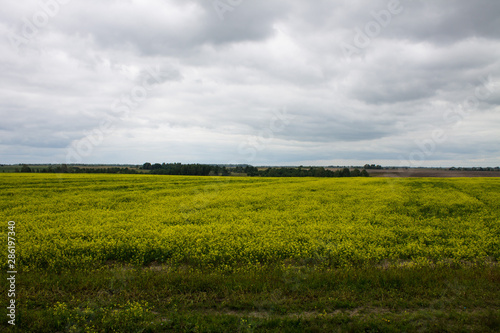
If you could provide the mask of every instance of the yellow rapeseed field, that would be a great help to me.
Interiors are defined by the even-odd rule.
[[[337,178],[263,178],[126,175],[103,175],[1,174],[0,179],[0,206],[5,232],[9,219],[16,222],[18,266],[22,270],[94,267],[109,263],[188,265],[221,269],[236,269],[241,266],[274,263],[282,265],[293,264],[339,267],[380,264],[417,265],[445,264],[466,265],[496,262],[500,257],[500,179],[474,178],[441,179]]]

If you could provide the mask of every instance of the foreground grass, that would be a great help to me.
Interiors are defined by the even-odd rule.
[[[387,268],[317,269],[305,266],[285,267],[248,267],[226,272],[200,270],[185,266],[176,268],[160,265],[147,267],[109,266],[98,270],[69,272],[26,272],[19,275],[18,314],[16,332],[260,332],[325,332],[330,331],[369,332],[429,331],[434,332],[499,332],[500,326],[500,269],[494,266],[476,267],[439,267]],[[8,326],[4,320],[1,325],[5,330]]]

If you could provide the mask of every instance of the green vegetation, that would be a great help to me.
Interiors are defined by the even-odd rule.
[[[180,163],[165,163],[161,164],[157,163],[153,165],[150,163],[145,163],[141,169],[148,170],[153,174],[170,175],[178,175],[219,176],[238,175],[268,177],[367,177],[369,176],[366,170],[353,169],[352,173],[348,167],[341,170],[332,171],[321,167],[300,167],[296,168],[288,167],[274,167],[264,168],[260,170],[256,167],[250,166],[238,166],[227,168],[225,166],[221,167],[217,165],[212,165],[190,164],[184,165]]]
[[[25,165],[13,169],[5,166],[0,167],[1,171],[28,173],[71,173],[76,174],[82,173],[131,174],[136,174],[147,173],[159,175],[180,175],[203,176],[249,176],[272,177],[369,177],[368,171],[364,170],[344,168],[334,171],[326,169],[323,167],[300,167],[296,168],[290,167],[272,167],[260,169],[249,165],[241,166],[242,165],[228,167],[224,166],[200,164],[188,164],[174,163],[152,164],[148,162],[141,167],[107,166],[83,166],[60,164],[62,165],[50,165],[38,167]]]
[[[23,309],[18,331],[47,332],[114,332],[164,332],[330,332],[334,331],[361,332],[399,332],[403,331],[458,332],[464,331],[497,332],[500,327],[499,307],[500,292],[498,286],[500,282],[500,271],[494,268],[411,268],[318,270],[305,266],[285,269],[267,267],[230,273],[181,267],[153,266],[143,268],[114,266],[87,272],[69,272],[60,274],[49,271],[23,273],[23,286],[18,297]]]
[[[7,220],[16,220],[17,249],[19,278],[17,331],[48,332],[150,332],[163,331],[210,332],[368,331],[372,332],[427,331],[474,331],[497,332],[500,328],[500,179],[263,178],[113,175],[36,174],[0,174],[0,208],[5,220],[1,233],[7,234]],[[0,292],[6,294],[7,284],[2,284]],[[7,270],[5,250],[2,269]],[[5,319],[0,327],[8,328]]]
[[[40,164],[30,165],[24,164],[22,165],[0,165],[0,172],[4,173],[6,172],[13,173],[11,172],[22,173],[90,173],[133,174],[144,173],[138,166],[126,166],[104,165],[72,165],[62,164],[58,165],[50,164],[46,165]]]

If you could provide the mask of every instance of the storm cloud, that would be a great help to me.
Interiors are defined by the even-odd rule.
[[[361,165],[366,163],[421,166],[499,166],[500,159],[500,2],[493,0],[470,1],[360,0],[347,2],[291,0],[130,0],[124,1],[28,0],[4,3],[0,15],[0,163],[142,163],[147,162],[220,163],[246,163],[256,165]]]

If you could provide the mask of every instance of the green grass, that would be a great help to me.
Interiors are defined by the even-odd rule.
[[[272,267],[255,267],[229,273],[199,270],[188,267],[173,268],[165,266],[138,267],[112,266],[93,271],[22,273],[20,281],[18,331],[45,332],[69,331],[84,332],[92,327],[97,331],[138,332],[143,329],[147,332],[267,332],[311,331],[394,332],[402,331],[467,332],[471,331],[496,332],[500,329],[500,271],[498,267],[468,268],[396,268],[319,270],[309,267],[290,267],[283,269]]]

